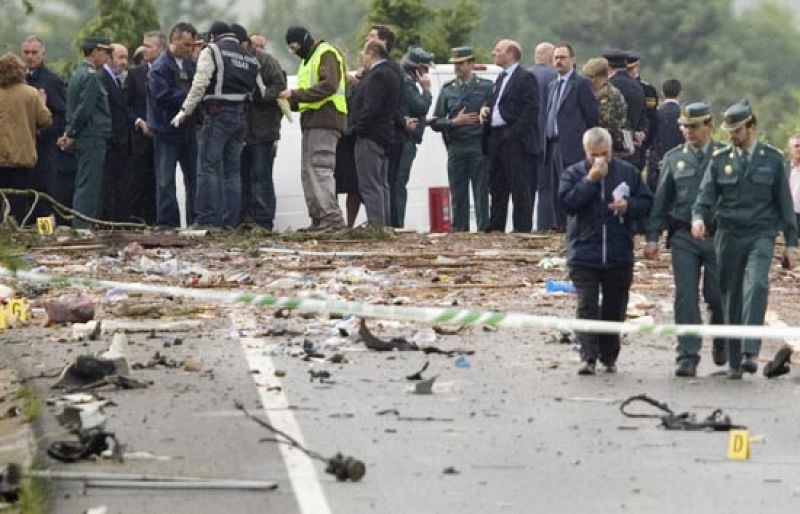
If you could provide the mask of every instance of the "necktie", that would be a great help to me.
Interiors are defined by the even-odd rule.
[[[494,87],[492,99],[492,106],[496,105],[502,86],[504,80],[507,75],[506,71],[502,71],[498,76],[495,82]]]
[[[562,97],[565,80],[564,78],[560,78],[558,82],[557,88],[556,107],[556,108],[560,107],[560,105]]]
[[[702,163],[704,158],[704,152],[702,149],[698,149],[697,151],[696,149],[696,157],[699,163]]]
[[[749,156],[747,151],[742,151],[741,157],[742,165],[743,170],[747,170],[749,163]]]
[[[561,77],[557,83],[552,98],[552,102],[549,103],[546,124],[546,137],[551,138],[558,136],[557,122],[556,118],[557,118],[558,109],[561,97],[561,89],[565,80]]]

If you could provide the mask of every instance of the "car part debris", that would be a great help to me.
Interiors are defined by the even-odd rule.
[[[18,501],[21,487],[20,485],[21,477],[21,469],[19,465],[14,463],[9,463],[0,472],[0,499],[8,503],[14,503]]]
[[[437,376],[434,376],[429,379],[420,381],[415,384],[414,394],[424,395],[428,395],[433,394],[432,388]]]
[[[461,473],[453,466],[449,466],[443,470],[442,473],[445,474],[455,475]]]
[[[274,482],[221,480],[219,481],[203,480],[195,481],[156,481],[152,480],[146,481],[102,480],[89,480],[84,483],[86,488],[142,489],[197,490],[274,490],[278,488],[278,484]]]
[[[59,379],[51,388],[56,389],[63,389],[72,392],[86,391],[107,385],[113,385],[125,389],[147,388],[147,384],[127,376],[128,368],[126,359],[122,357],[111,359],[104,359],[87,355],[76,357],[75,362],[66,366],[59,375]]]
[[[53,324],[80,323],[88,322],[94,318],[95,308],[93,301],[88,298],[83,298],[70,302],[61,301],[53,302],[45,302],[44,307],[47,314],[47,320],[44,326],[49,326]]]
[[[763,370],[763,375],[767,378],[774,378],[789,373],[790,370],[789,366],[793,349],[789,346],[784,346],[778,350],[778,351],[772,360],[766,364]]]
[[[661,420],[661,426],[667,430],[680,430],[695,431],[699,430],[720,431],[725,431],[741,429],[746,429],[746,426],[733,424],[728,416],[723,414],[721,409],[716,409],[707,417],[698,421],[695,414],[687,412],[677,414],[668,407],[666,403],[660,402],[644,394],[638,394],[627,399],[619,406],[622,414],[630,418],[652,418]],[[664,412],[663,414],[629,413],[625,407],[635,402],[642,402],[651,405]]]
[[[467,350],[458,348],[451,350],[443,350],[437,347],[433,346],[426,346],[421,349],[422,352],[426,354],[437,354],[444,355],[448,357],[452,357],[458,355],[474,355],[476,351],[472,350]]]
[[[60,414],[56,416],[61,425],[77,437],[77,441],[54,441],[47,447],[47,452],[50,457],[65,463],[71,463],[98,456],[107,450],[111,449],[113,459],[122,462],[123,449],[113,433],[105,431],[105,425],[106,419],[99,404],[81,404],[79,405],[65,405]]]
[[[416,381],[423,380],[422,377],[422,373],[427,370],[428,367],[430,363],[429,361],[426,361],[422,368],[420,370],[413,374],[406,376],[406,380],[412,381]]]
[[[235,401],[234,403],[236,408],[242,411],[244,415],[283,439],[276,438],[271,440],[276,442],[289,445],[302,451],[310,457],[326,464],[325,472],[336,476],[338,481],[360,481],[366,473],[366,467],[364,463],[356,458],[338,453],[330,458],[326,458],[319,453],[306,448],[289,435],[273,426],[267,422],[249,413],[241,402]]]
[[[393,409],[386,409],[379,411],[376,413],[378,416],[382,416],[392,414],[398,416],[399,416],[400,413],[398,409],[397,409],[391,408]]]
[[[331,378],[331,373],[326,370],[321,370],[317,371],[317,370],[310,369],[308,372],[310,376],[310,381],[313,382],[316,378],[320,383],[324,383]]]
[[[381,340],[369,331],[366,325],[366,321],[361,319],[359,334],[361,338],[369,349],[377,351],[416,351],[420,349],[415,343],[403,338],[393,338],[388,341]]]
[[[449,326],[447,327],[434,325],[432,329],[436,334],[441,335],[456,335],[462,332],[466,327],[466,325],[457,326],[453,327]]]
[[[85,323],[74,323],[71,328],[72,330],[72,337],[73,341],[92,341],[96,340],[100,337],[102,330],[102,323],[98,320],[92,320]]]
[[[139,363],[134,363],[131,368],[135,370],[150,369],[154,369],[161,367],[172,369],[178,368],[182,365],[174,360],[168,359],[157,350],[155,353],[147,363],[143,364]]]

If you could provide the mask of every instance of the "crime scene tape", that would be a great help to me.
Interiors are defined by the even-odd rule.
[[[123,282],[56,275],[20,270],[12,272],[0,266],[0,277],[57,285],[67,285],[153,294],[159,294],[211,302],[226,303],[265,308],[282,308],[310,313],[331,313],[368,318],[375,318],[443,325],[484,325],[507,328],[531,328],[594,333],[637,334],[666,337],[683,336],[745,338],[770,338],[775,339],[800,338],[800,327],[784,326],[704,325],[685,325],[604,321],[542,316],[522,313],[490,311],[471,309],[370,304],[363,302],[313,298],[285,297],[230,290],[197,289],[130,282]]]

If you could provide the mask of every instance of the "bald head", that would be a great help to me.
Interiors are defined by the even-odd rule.
[[[521,59],[522,53],[522,47],[518,42],[508,39],[504,39],[497,42],[492,52],[494,63],[504,69],[509,67],[516,63]]]
[[[552,67],[552,63],[553,53],[555,48],[554,44],[547,42],[541,42],[535,47],[534,56],[535,64],[544,64]]]
[[[117,43],[111,43],[111,58],[108,65],[117,73],[121,72],[127,69],[128,65],[128,50],[124,45]]]

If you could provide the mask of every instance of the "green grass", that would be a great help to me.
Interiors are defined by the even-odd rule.
[[[47,511],[47,495],[44,484],[41,479],[34,479],[28,478],[23,480],[22,484],[22,488],[18,504],[19,514],[45,514]]]
[[[17,397],[21,402],[21,411],[23,420],[29,423],[35,421],[41,413],[43,404],[43,401],[40,395],[30,386],[24,386],[17,392]]]

